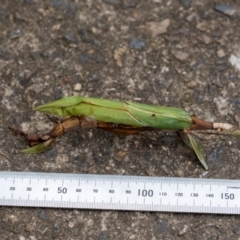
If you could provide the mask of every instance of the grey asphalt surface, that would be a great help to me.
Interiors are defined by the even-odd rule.
[[[141,136],[116,136],[100,130],[86,130],[70,132],[58,139],[54,147],[43,153],[36,155],[24,155],[18,151],[26,147],[24,140],[7,129],[8,125],[30,132],[43,132],[52,128],[53,124],[46,115],[32,111],[33,107],[65,96],[80,95],[180,107],[205,120],[232,123],[236,128],[240,128],[240,70],[229,62],[230,57],[237,59],[240,55],[240,45],[239,16],[240,2],[228,0],[227,5],[232,7],[231,11],[219,12],[214,9],[223,1],[165,1],[161,0],[141,1],[127,0],[83,1],[51,0],[47,1],[31,0],[0,0],[0,154],[0,171],[13,171],[104,174],[151,176],[240,179],[240,140],[236,138],[199,134],[197,138],[206,154],[209,171],[205,172],[195,156],[174,133],[146,133],[147,137]],[[0,207],[0,239],[97,239],[101,240],[114,239],[234,239],[240,239],[240,217],[233,215],[189,214],[150,212],[98,211],[63,209]]]

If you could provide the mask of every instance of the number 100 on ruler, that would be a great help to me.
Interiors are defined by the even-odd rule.
[[[119,210],[142,211],[184,212],[231,214],[240,214],[240,180],[189,178],[149,177],[106,175],[65,174],[51,173],[4,172],[3,172],[0,172],[0,206],[38,207],[72,208],[81,209],[98,209]]]

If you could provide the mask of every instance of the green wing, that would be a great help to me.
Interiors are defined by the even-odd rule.
[[[145,104],[128,102],[122,102],[111,100],[102,99],[85,97],[77,96],[65,98],[36,107],[35,110],[57,115],[62,116],[79,116],[84,115],[92,118],[98,121],[108,122],[138,127],[150,127],[160,129],[168,130],[172,130],[189,129],[192,122],[191,115],[182,109],[169,107],[149,105]]]
[[[28,154],[32,154],[39,153],[43,152],[52,146],[55,140],[56,139],[49,139],[48,141],[41,143],[32,147],[26,149],[20,150],[20,152]]]
[[[207,164],[205,160],[204,154],[200,146],[193,137],[193,136],[190,135],[190,133],[184,134],[183,132],[179,132],[180,136],[186,145],[190,147],[196,155],[199,160],[206,171],[207,169],[208,171],[208,167]],[[188,138],[186,141],[186,137]]]

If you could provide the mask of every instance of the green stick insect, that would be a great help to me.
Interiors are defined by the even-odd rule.
[[[129,102],[121,102],[110,100],[78,96],[71,96],[73,97],[68,97],[36,107],[35,110],[49,114],[57,115],[64,118],[60,123],[56,124],[50,132],[43,134],[31,134],[11,128],[14,131],[20,134],[26,138],[30,147],[20,151],[24,153],[38,153],[44,151],[53,145],[56,138],[71,130],[89,128],[99,128],[120,135],[127,135],[136,134],[145,131],[176,131],[193,150],[203,166],[207,170],[208,168],[201,149],[196,141],[190,133],[191,131],[200,130],[212,130],[219,134],[240,135],[240,131],[233,132],[233,125],[226,123],[213,123],[202,120],[181,109],[177,108],[158,106]]]

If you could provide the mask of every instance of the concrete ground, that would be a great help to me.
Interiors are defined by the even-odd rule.
[[[239,15],[240,3],[232,0],[227,2],[232,9],[221,7],[222,1],[197,0],[193,1],[173,1],[155,0],[147,1],[125,0],[72,0],[0,0],[0,154],[0,171],[52,172],[152,176],[240,179],[240,140],[236,138],[198,134],[198,140],[206,154],[209,171],[205,172],[195,156],[181,141],[175,134],[147,133],[147,137],[141,136],[119,137],[100,130],[86,130],[70,132],[61,137],[51,149],[38,155],[24,155],[18,151],[26,147],[24,139],[13,134],[7,127],[11,126],[31,132],[39,132],[49,130],[53,124],[46,115],[32,111],[33,107],[65,96],[80,95],[180,107],[205,120],[233,123],[237,129],[240,124],[240,78],[239,69],[240,46]],[[240,216],[229,215],[164,213],[158,212],[97,211],[70,209],[59,209],[0,207],[0,239],[82,239],[97,239],[101,240],[116,239],[229,239],[240,239]]]

